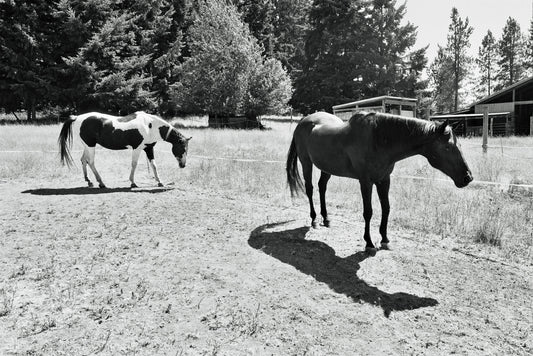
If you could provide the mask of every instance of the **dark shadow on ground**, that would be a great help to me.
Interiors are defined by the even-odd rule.
[[[76,187],[74,188],[47,188],[33,189],[22,191],[23,194],[42,195],[42,196],[55,195],[88,195],[103,194],[118,193],[122,192],[126,193],[147,193],[151,194],[160,193],[175,189],[167,187],[147,188],[128,188],[130,187],[114,188]]]
[[[372,255],[362,251],[345,258],[338,257],[330,246],[320,241],[306,240],[305,236],[310,227],[302,227],[289,230],[270,232],[264,231],[287,223],[283,222],[263,225],[253,230],[248,241],[249,245],[283,262],[291,265],[301,272],[311,276],[320,282],[326,283],[335,292],[346,295],[356,302],[365,302],[381,307],[386,317],[393,311],[409,310],[437,305],[438,301],[432,298],[421,297],[403,292],[390,294],[382,291],[375,287],[371,286],[357,276],[357,272],[360,268],[360,263]]]

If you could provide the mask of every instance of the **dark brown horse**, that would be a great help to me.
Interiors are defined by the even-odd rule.
[[[382,209],[382,217],[379,231],[382,237],[381,248],[388,249],[387,225],[390,208],[389,199],[390,176],[396,162],[411,156],[419,154],[427,158],[430,164],[450,177],[458,188],[467,186],[473,179],[471,172],[463,157],[451,128],[445,123],[438,123],[386,114],[361,112],[354,115],[347,123],[335,116],[322,111],[308,116],[301,120],[295,129],[292,142],[288,154],[286,169],[289,186],[293,196],[304,187],[299,175],[297,161],[301,162],[305,184],[305,191],[309,201],[312,226],[316,227],[316,214],[313,202],[312,168],[313,164],[321,170],[321,175],[318,183],[319,189],[321,214],[326,228],[330,223],[326,208],[325,195],[328,181],[332,175],[359,179],[363,203],[363,214],[365,222],[364,240],[368,251],[376,250],[370,236],[370,222],[372,215],[372,206],[371,201],[373,185],[376,186]]]

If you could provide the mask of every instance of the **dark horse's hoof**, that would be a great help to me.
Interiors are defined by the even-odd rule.
[[[99,186],[99,188],[106,189],[104,188],[108,188],[104,185],[106,184],[100,183]]]
[[[376,255],[377,251],[377,249],[375,247],[371,246],[366,246],[365,248],[365,252],[372,256]]]
[[[88,183],[88,187],[93,187],[94,186],[93,183],[89,181]]]
[[[316,221],[312,221],[311,226],[316,229],[318,227],[318,223]]]
[[[380,251],[381,250],[390,250],[390,248],[389,243],[381,243]]]
[[[329,228],[330,226],[330,220],[328,219],[324,219],[323,224],[324,226]]]
[[[132,183],[130,187],[131,188],[138,188],[138,186],[134,183]]]
[[[164,186],[163,183],[158,183],[158,187],[163,187]]]

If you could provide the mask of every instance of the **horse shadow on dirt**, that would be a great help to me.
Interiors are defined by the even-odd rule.
[[[166,187],[160,188],[131,188],[127,187],[117,188],[104,188],[82,187],[75,187],[71,188],[45,188],[33,189],[22,191],[23,194],[28,194],[45,196],[56,195],[94,195],[99,194],[122,193],[144,193],[153,194],[166,192],[175,189]]]
[[[325,283],[336,292],[348,296],[355,302],[364,302],[381,307],[386,317],[393,311],[410,310],[438,305],[438,301],[432,298],[421,297],[403,292],[390,294],[368,284],[357,276],[357,272],[360,268],[360,263],[371,256],[368,252],[361,251],[345,258],[338,257],[333,248],[323,242],[304,239],[310,227],[302,227],[281,231],[269,232],[264,231],[286,223],[286,222],[261,225],[253,230],[248,241],[249,245],[283,262],[291,265],[301,272],[311,276],[320,282]]]

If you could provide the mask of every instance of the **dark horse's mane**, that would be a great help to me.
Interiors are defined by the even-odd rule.
[[[372,126],[374,139],[380,146],[413,141],[425,141],[433,135],[436,126],[434,122],[426,121],[421,119],[404,117],[396,115],[381,113],[376,113],[360,112],[354,114],[350,119],[350,123],[355,122],[360,120],[364,120]]]

